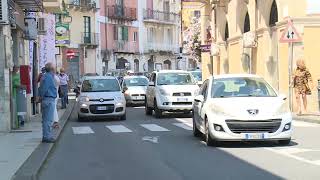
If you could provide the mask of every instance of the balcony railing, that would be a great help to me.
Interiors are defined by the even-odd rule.
[[[42,11],[44,10],[43,5],[43,0],[14,0],[15,3],[22,9],[33,11]]]
[[[180,15],[176,13],[160,11],[148,9],[144,9],[143,15],[144,21],[156,22],[157,23],[169,23],[174,24],[178,23],[180,19]]]
[[[81,34],[81,43],[82,45],[91,46],[98,46],[99,44],[99,35],[100,37],[99,33],[94,33],[84,32],[82,33]]]
[[[139,51],[138,46],[138,42],[130,41],[116,40],[113,44],[112,50],[115,52],[132,53],[140,52]]]
[[[145,52],[151,52],[149,51],[158,52],[162,51],[164,52],[179,53],[179,45],[177,44],[163,43],[147,42],[144,47]]]
[[[137,20],[137,9],[135,8],[123,7],[125,6],[112,5],[114,6],[108,6],[107,9],[107,15],[109,18],[116,19],[120,19],[124,20],[133,21]]]
[[[96,0],[69,0],[68,5],[67,7],[70,8],[74,8],[72,9],[78,10],[78,9],[83,11],[96,10],[98,9],[97,5]]]

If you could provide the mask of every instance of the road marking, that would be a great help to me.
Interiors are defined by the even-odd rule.
[[[191,125],[184,123],[173,123],[173,125],[177,126],[186,130],[193,130],[193,128],[189,126]]]
[[[319,124],[306,122],[300,121],[293,121],[293,126],[298,127],[319,127],[320,125]]]
[[[139,106],[135,107],[132,108],[136,109],[144,109],[146,107],[142,106]]]
[[[143,138],[142,136],[142,141],[149,141],[153,143],[158,143],[159,136],[158,138],[158,136],[154,137],[148,136],[144,136]]]
[[[72,127],[73,133],[76,134],[93,134],[94,132],[91,128],[87,126],[82,126],[84,127]]]
[[[293,154],[296,153],[308,151],[317,151],[315,150],[311,150],[303,149],[299,150],[298,148],[294,148],[294,150],[289,151],[290,148],[285,148],[281,150],[274,148],[263,148],[265,149],[273,152],[290,158],[306,163],[318,166],[320,166],[320,160],[313,161],[300,157],[296,155]]]
[[[117,133],[132,132],[132,130],[131,130],[126,127],[122,125],[108,125],[110,126],[105,126],[112,131],[112,132]]]
[[[139,125],[151,131],[171,131],[167,129],[155,124],[141,124]]]
[[[185,123],[189,122],[185,120],[180,118],[176,118],[175,120]]]

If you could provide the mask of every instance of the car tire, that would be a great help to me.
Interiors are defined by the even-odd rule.
[[[291,138],[289,139],[284,140],[280,140],[277,142],[281,145],[285,146],[290,144],[291,140]]]
[[[81,117],[78,113],[78,121],[80,122],[82,122],[86,119],[82,117]]]
[[[196,137],[200,137],[202,134],[198,128],[197,127],[195,122],[194,113],[193,116],[193,135]]]
[[[205,141],[207,146],[218,146],[218,141],[217,141],[211,137],[210,133],[210,129],[207,118],[205,121]]]
[[[145,101],[145,114],[148,115],[152,115],[152,108],[148,107],[148,104],[146,99]]]
[[[158,110],[156,98],[154,101],[154,105],[155,117],[157,118],[161,118],[162,116],[162,112],[159,108]]]

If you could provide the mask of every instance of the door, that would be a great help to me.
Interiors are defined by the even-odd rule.
[[[75,56],[75,57],[69,60],[68,61],[68,66],[67,70],[69,77],[70,82],[72,86],[74,85],[75,81],[79,81],[80,79],[80,70],[79,63],[80,59],[79,56]]]
[[[205,127],[203,126],[204,124],[204,113],[203,108],[207,98],[208,92],[208,82],[210,81],[206,80],[201,87],[200,90],[199,94],[204,96],[204,101],[202,102],[195,102],[194,109],[196,124],[200,127]]]

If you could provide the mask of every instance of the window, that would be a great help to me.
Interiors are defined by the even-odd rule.
[[[61,23],[62,21],[62,15],[60,14],[56,14],[55,17],[56,23]]]
[[[86,16],[84,16],[84,32],[86,33],[90,33],[91,31],[91,27],[90,24],[91,26],[91,21],[90,17]]]
[[[185,73],[181,72],[183,73],[162,73],[158,74],[157,81],[157,85],[193,85],[197,83],[194,80],[194,79],[190,73]]]
[[[128,27],[124,26],[114,26],[114,30],[113,28],[114,34],[114,40],[121,40],[128,41]]]
[[[201,14],[202,13],[198,10],[194,11],[194,17],[199,18],[200,18]]]
[[[278,23],[278,13],[276,1],[273,1],[271,8],[270,14],[269,25],[271,27],[275,26],[276,24],[277,21]]]
[[[138,39],[138,32],[134,32],[133,35],[133,40],[135,43]]]
[[[85,80],[83,81],[81,91],[84,92],[113,92],[120,91],[120,87],[116,79],[91,79],[89,80]]]
[[[226,22],[225,28],[225,32],[224,36],[225,34],[224,38],[225,36],[224,40],[227,41],[229,37],[229,33],[228,22]]]
[[[249,32],[250,30],[250,18],[248,13],[247,11],[245,18],[244,25],[244,29],[243,33]]]
[[[152,27],[148,29],[148,31],[147,38],[148,42],[152,42],[153,41],[154,33],[154,28]]]

